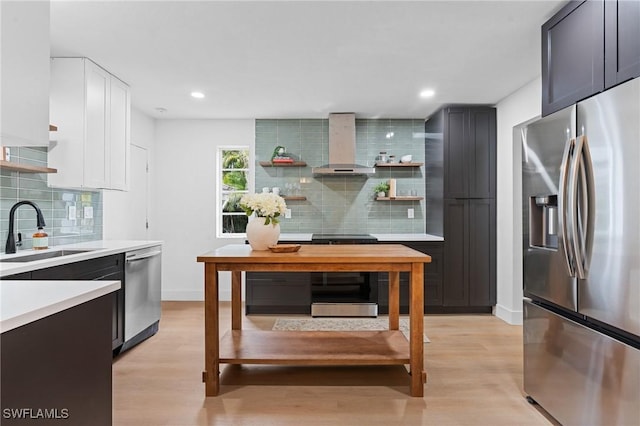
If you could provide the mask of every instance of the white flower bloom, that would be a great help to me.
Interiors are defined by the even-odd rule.
[[[281,196],[271,193],[259,193],[255,194],[245,194],[240,201],[240,205],[245,211],[248,216],[249,216],[255,213],[257,217],[264,217],[269,218],[272,223],[278,223],[277,217],[284,214],[286,210],[286,204],[284,200]]]

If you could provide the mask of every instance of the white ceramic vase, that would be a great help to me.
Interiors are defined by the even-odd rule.
[[[252,250],[268,250],[268,246],[277,244],[280,234],[280,225],[271,223],[265,225],[266,218],[262,217],[250,217],[246,229],[247,240],[248,240]]]

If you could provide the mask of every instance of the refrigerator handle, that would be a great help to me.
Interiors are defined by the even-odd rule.
[[[569,276],[576,276],[572,264],[573,252],[572,254],[573,245],[569,240],[569,235],[568,228],[570,225],[568,222],[569,217],[567,207],[568,207],[569,183],[568,181],[571,155],[576,139],[572,138],[566,142],[562,160],[560,178],[558,204],[558,224],[562,239],[562,246],[565,262]]]
[[[575,160],[575,165],[572,170],[573,178],[573,195],[572,199],[571,210],[575,218],[572,229],[572,236],[574,247],[574,251],[576,258],[576,273],[579,279],[586,279],[588,270],[588,249],[591,245],[593,224],[593,197],[594,185],[593,166],[587,139],[585,135],[581,135],[576,141]]]

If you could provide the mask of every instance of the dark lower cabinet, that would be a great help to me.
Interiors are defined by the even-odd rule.
[[[111,324],[109,317],[112,307],[112,300],[109,294],[0,334],[0,344],[2,348],[1,365],[1,400],[2,426],[17,425],[54,424],[69,425],[112,425],[112,355],[110,342]]]
[[[441,307],[443,298],[443,242],[388,242],[388,244],[401,244],[431,256],[431,263],[425,264],[424,275],[424,302],[425,314],[434,311],[433,307]],[[378,273],[378,309],[380,314],[388,314],[389,300],[388,286],[389,282],[387,273]],[[400,272],[400,314],[409,314],[410,295],[409,286],[409,274],[405,272]]]
[[[309,272],[246,272],[246,285],[245,310],[246,314],[311,314],[311,277]]]
[[[112,349],[115,350],[123,344],[124,340],[124,288],[125,284],[124,271],[124,254],[113,255],[32,271],[29,278],[22,278],[22,279],[45,280],[117,280],[121,281],[121,288],[110,295],[112,308],[111,312],[112,334]],[[6,277],[7,280],[13,277]]]
[[[461,311],[476,312],[491,312],[492,307],[496,302],[496,244],[495,199],[457,199],[444,201],[444,232],[446,237],[444,244],[444,272],[443,307],[459,307]]]

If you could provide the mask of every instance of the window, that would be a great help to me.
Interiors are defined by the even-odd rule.
[[[248,218],[243,210],[239,207],[239,202],[242,196],[249,191],[250,171],[249,151],[248,147],[222,147],[218,149],[217,167],[218,173],[218,202],[219,210],[217,216],[217,231],[218,237],[244,237]]]

